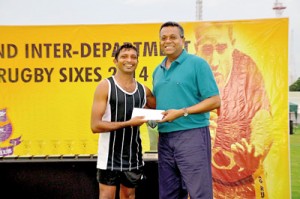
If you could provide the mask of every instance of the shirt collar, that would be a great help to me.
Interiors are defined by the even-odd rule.
[[[176,62],[179,64],[183,62],[186,58],[188,54],[186,50],[184,49],[183,48],[182,52],[176,60],[173,61]],[[166,56],[160,65],[160,67],[165,68],[165,62],[167,61],[167,57]]]

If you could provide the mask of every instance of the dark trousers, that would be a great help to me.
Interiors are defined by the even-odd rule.
[[[187,191],[192,199],[208,199],[213,198],[212,183],[211,160],[211,143],[210,132],[208,127],[199,128],[168,133],[159,133],[158,152],[159,182],[159,191],[160,199],[172,199],[187,198]]]

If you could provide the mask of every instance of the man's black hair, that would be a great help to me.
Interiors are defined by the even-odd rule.
[[[138,51],[136,47],[130,43],[124,43],[123,45],[119,47],[117,51],[116,51],[114,56],[116,60],[118,58],[118,54],[119,55],[121,50],[124,49],[134,49],[137,53],[137,57],[138,55]]]
[[[180,33],[180,37],[183,38],[184,38],[184,30],[183,28],[179,23],[171,21],[167,21],[169,22],[165,22],[165,23],[161,25],[160,30],[161,32],[162,28],[167,27],[171,27],[169,26],[173,27],[177,27],[179,29]]]

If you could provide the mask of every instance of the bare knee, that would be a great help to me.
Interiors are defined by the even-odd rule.
[[[115,199],[116,190],[116,186],[112,186],[106,185],[99,183],[99,199]]]
[[[120,199],[135,199],[135,188],[131,188],[125,187],[125,186],[121,184],[120,187]]]

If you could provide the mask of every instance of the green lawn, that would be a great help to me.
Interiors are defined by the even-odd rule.
[[[292,199],[299,199],[300,197],[300,125],[297,126],[299,127],[294,128],[294,134],[290,135],[290,150],[291,168],[291,183],[292,195]]]

